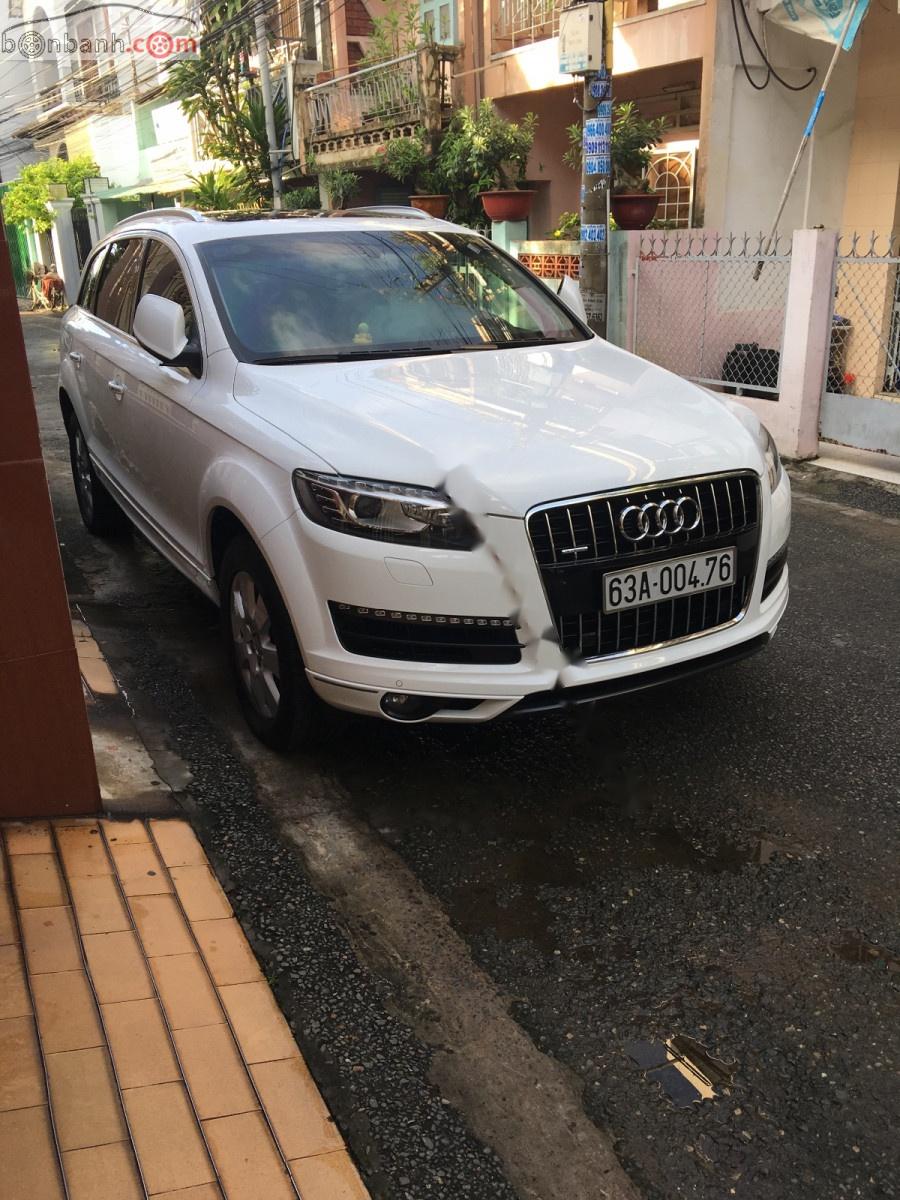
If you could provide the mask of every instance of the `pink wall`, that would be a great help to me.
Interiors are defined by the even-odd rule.
[[[565,130],[568,125],[580,120],[580,111],[572,102],[573,90],[565,86],[496,100],[497,107],[508,119],[519,120],[530,110],[538,115],[538,123],[534,147],[528,162],[528,180],[538,190],[529,224],[529,237],[536,240],[547,237],[563,211],[574,211],[579,207],[580,174],[561,163],[561,158],[568,144]]]

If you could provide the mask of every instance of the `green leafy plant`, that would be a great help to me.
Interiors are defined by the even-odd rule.
[[[251,206],[255,199],[254,191],[243,170],[237,169],[216,168],[196,175],[188,176],[192,186],[192,207],[206,211],[237,209]]]
[[[198,56],[174,63],[169,69],[165,92],[171,99],[179,101],[186,116],[192,120],[198,119],[203,129],[202,146],[208,156],[226,160],[243,169],[255,192],[261,197],[269,194],[269,150],[261,92],[248,77],[246,67],[253,48],[253,18],[246,16],[250,8],[241,0],[211,0],[203,6]],[[281,141],[287,125],[287,107],[281,99],[275,106],[276,137]]]
[[[611,159],[614,192],[646,192],[650,189],[646,175],[652,159],[652,150],[661,141],[666,129],[666,119],[662,117],[649,119],[643,118],[633,101],[614,105],[611,133]],[[571,124],[566,130],[568,145],[563,155],[563,162],[574,170],[580,170],[582,162],[582,128],[580,124]]]
[[[550,238],[556,240],[578,240],[580,236],[580,213],[571,211],[564,211],[560,216],[555,227],[549,234]]]
[[[398,58],[415,51],[422,42],[424,33],[418,0],[386,0],[383,12],[372,19],[372,32],[369,37],[368,49],[362,61],[365,66],[373,65]]]
[[[10,185],[2,199],[4,218],[11,223],[20,223],[27,219],[33,220],[35,230],[46,233],[53,226],[54,216],[45,206],[50,198],[50,184],[64,184],[70,197],[74,198],[76,207],[83,207],[84,179],[99,175],[99,167],[90,156],[85,155],[66,160],[55,158],[27,165],[22,168],[18,179]]]
[[[533,113],[526,114],[520,122],[512,122],[503,117],[490,99],[483,99],[476,108],[465,106],[456,111],[443,137],[437,156],[437,164],[449,186],[451,193],[463,194],[474,200],[481,192],[497,189],[514,189],[524,182],[528,156],[533,146],[538,117]]]
[[[306,185],[285,193],[283,197],[283,208],[290,210],[319,210],[321,206],[320,194],[318,186],[312,185]]]
[[[580,171],[582,164],[583,131],[581,123],[573,123],[566,127],[566,133],[568,145],[562,156],[562,160],[565,165],[576,171]]]
[[[446,188],[446,180],[437,159],[429,153],[424,129],[420,126],[413,137],[392,139],[381,150],[381,169],[392,178],[402,183],[412,183],[415,194],[422,195],[444,194]]]
[[[335,209],[341,209],[358,192],[361,182],[360,174],[344,168],[322,169],[318,172],[330,199],[330,208]]]

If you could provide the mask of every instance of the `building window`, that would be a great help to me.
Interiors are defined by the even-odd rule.
[[[690,228],[692,223],[696,148],[674,150],[663,147],[654,151],[648,173],[648,181],[651,189],[659,195],[660,202],[655,219],[677,228]]]
[[[440,44],[455,45],[458,41],[456,4],[454,0],[420,0],[420,14],[422,26],[428,40],[432,40]]]

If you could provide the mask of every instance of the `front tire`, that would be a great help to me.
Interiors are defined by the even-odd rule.
[[[99,537],[118,537],[129,530],[129,524],[127,518],[99,479],[90,458],[86,440],[74,412],[69,419],[68,425],[71,467],[77,502],[83,523],[90,533]]]
[[[218,579],[223,633],[228,647],[240,705],[247,723],[261,741],[279,751],[299,749],[315,740],[321,725],[323,706],[309,683],[290,618],[273,577],[260,551],[247,535],[239,535],[229,545],[223,557]]]

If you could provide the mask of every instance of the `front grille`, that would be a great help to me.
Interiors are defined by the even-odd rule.
[[[759,534],[759,484],[752,471],[722,476],[676,481],[661,486],[546,505],[528,514],[528,531],[562,648],[575,658],[603,657],[674,641],[722,626],[736,619],[746,606],[755,573]],[[671,600],[657,602],[607,615],[601,612],[604,574],[676,556],[735,545],[737,553],[736,576],[732,585]],[[622,533],[619,520],[626,506],[675,500],[684,495],[695,501],[701,517],[696,528],[630,542]],[[635,530],[626,516],[626,529]]]
[[[522,660],[515,621],[509,618],[441,615],[379,609],[329,601],[329,607],[338,637],[343,647],[353,654],[397,660],[438,663],[513,664]]]

